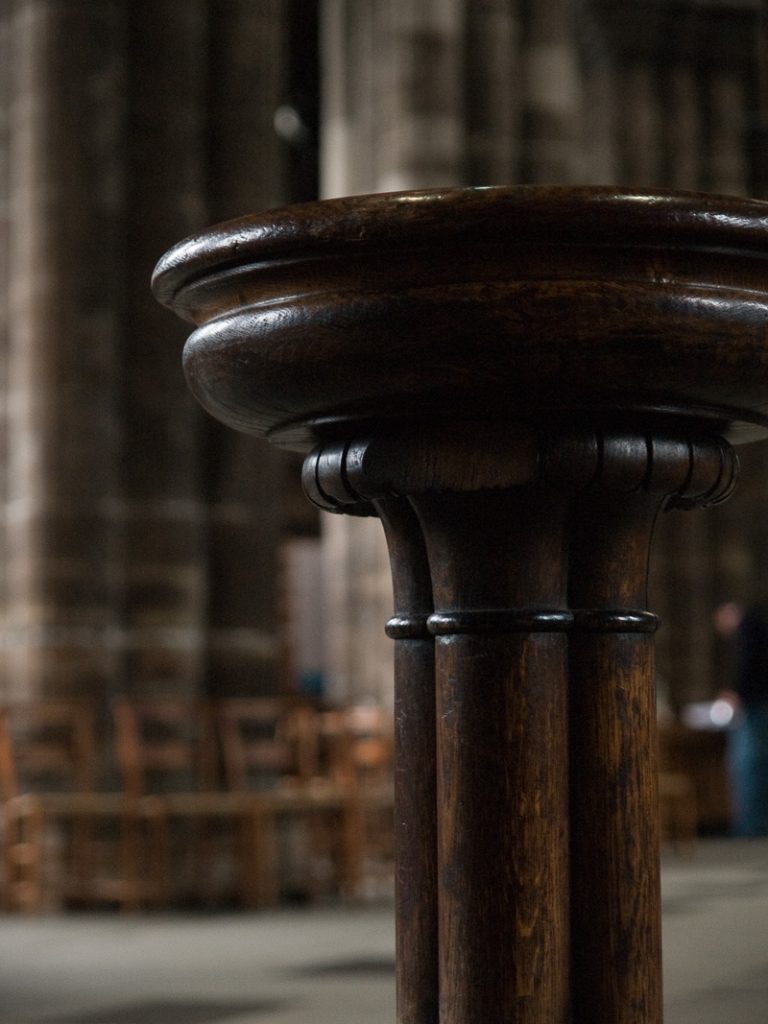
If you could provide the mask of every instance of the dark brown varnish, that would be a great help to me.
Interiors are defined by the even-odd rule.
[[[565,603],[563,498],[538,487],[460,494],[426,494],[413,499],[424,530],[432,572],[436,609],[446,614],[436,641],[438,736],[438,813],[440,905],[440,996],[442,1024],[481,1024],[494,1019],[530,1024],[566,1020],[568,1003],[567,732],[566,705],[568,616],[563,614],[558,631],[532,632],[529,620],[538,608],[560,611]]]
[[[650,535],[661,501],[658,495],[607,495],[603,493],[576,500],[572,513],[570,605],[577,610],[570,646],[571,845],[574,1024],[629,1024],[661,1020],[659,884],[654,647],[652,618],[625,614],[645,609]],[[596,868],[601,865],[598,897]],[[623,612],[630,622],[617,622]]]
[[[427,629],[427,620],[433,609],[432,590],[423,538],[413,510],[405,499],[389,499],[376,503],[386,534],[392,568],[395,614],[388,624],[388,632],[395,642],[395,687],[394,706],[395,750],[396,936],[397,1008],[399,1024],[437,1024],[439,1018],[437,852],[436,725],[434,641]]]
[[[186,373],[198,399],[223,422],[306,452],[304,489],[322,509],[382,517],[392,560],[396,612],[386,628],[396,643],[397,968],[398,1024],[660,1024],[662,1015],[653,649],[654,616],[646,609],[647,564],[654,524],[661,509],[691,509],[727,499],[738,475],[731,442],[766,436],[768,420],[768,203],[696,194],[601,188],[523,187],[422,192],[333,200],[236,220],[179,244],[157,265],[155,294],[196,326],[185,351]]]

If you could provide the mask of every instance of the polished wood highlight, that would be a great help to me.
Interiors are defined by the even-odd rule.
[[[765,436],[768,418],[768,204],[732,198],[603,188],[520,187],[419,192],[334,200],[237,220],[181,243],[162,259],[154,276],[157,297],[195,325],[184,354],[189,384],[204,406],[230,425],[307,452],[303,483],[310,499],[327,511],[380,515],[387,531],[395,581],[395,615],[388,626],[397,654],[398,762],[398,1011],[400,1024],[659,1024],[661,1016],[660,907],[653,634],[658,622],[646,606],[648,555],[657,515],[723,501],[734,488],[738,465],[731,443]]]

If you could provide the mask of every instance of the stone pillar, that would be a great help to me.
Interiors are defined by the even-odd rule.
[[[728,31],[728,25],[722,25],[715,40],[715,32],[711,33],[709,45],[714,48],[725,47],[728,57],[723,62],[713,61],[708,82],[708,97],[709,127],[707,161],[708,171],[706,185],[713,191],[734,195],[744,195],[747,191],[747,128],[749,112],[748,87],[747,77],[751,69],[742,65],[737,56],[741,49],[738,35]]]
[[[8,100],[7,147],[7,484],[4,496],[6,538],[7,605],[2,638],[5,695],[9,698],[99,695],[115,675],[118,657],[116,608],[120,588],[118,479],[116,473],[121,442],[119,411],[120,291],[125,272],[119,229],[123,215],[124,183],[120,144],[125,83],[123,3],[110,0],[97,5],[79,0],[46,3],[18,0],[4,21]]]
[[[580,22],[580,37],[585,58],[585,136],[590,168],[595,166],[597,151],[616,155],[612,171],[610,159],[601,163],[621,184],[648,185],[742,195],[748,191],[748,119],[758,100],[760,68],[755,53],[760,14],[745,8],[715,11],[691,4],[672,12],[659,7],[614,11],[601,4]],[[711,628],[712,603],[730,594],[747,599],[755,592],[760,560],[751,555],[760,545],[745,524],[759,519],[751,514],[750,483],[740,506],[719,508],[711,517],[691,516],[684,523],[663,514],[659,520],[650,584],[663,626],[658,635],[659,673],[671,688],[674,702],[703,698],[723,685]],[[751,460],[765,460],[763,453],[746,451],[745,472],[749,477]],[[608,134],[595,128],[602,119]]]
[[[761,120],[760,110],[768,111],[768,72],[764,47],[768,23],[764,11],[733,22],[718,18],[705,38],[704,45],[713,56],[706,97],[710,111],[707,153],[708,184],[714,192],[749,194],[751,184],[749,162],[750,122]],[[765,496],[768,485],[768,457],[761,446],[750,446],[744,453],[742,464],[741,505],[735,508],[724,506],[713,519],[710,561],[713,580],[713,600],[768,601],[768,532],[765,513]],[[722,645],[711,641],[714,652],[710,691],[714,693],[732,683],[734,667]],[[744,55],[754,57],[754,63],[744,59]]]
[[[693,515],[684,522],[673,516],[661,516],[651,577],[662,624],[658,637],[660,671],[664,683],[671,688],[674,704],[703,699],[728,685],[730,667],[722,660],[722,646],[716,643],[711,620],[714,605],[729,598],[748,601],[760,596],[760,581],[766,571],[762,545],[764,537],[761,491],[768,469],[763,448],[747,448],[743,460],[745,480],[739,505],[725,505],[706,517]],[[659,21],[654,48],[660,62],[655,92],[661,100],[662,138],[659,149],[665,176],[661,183],[690,190],[706,189],[719,194],[747,194],[747,125],[750,108],[750,84],[757,71],[745,57],[752,53],[750,15],[725,17],[692,9]]]
[[[620,103],[617,95],[618,61],[608,32],[596,11],[586,8],[580,22],[580,51],[582,66],[582,97],[581,120],[582,179],[584,183],[609,184],[618,182],[617,124]]]
[[[322,9],[321,58],[323,62],[323,136],[321,162],[323,195],[395,190],[408,187],[453,184],[461,179],[464,146],[462,80],[462,37],[464,0],[384,0],[376,4],[361,4],[353,0],[323,0]]]
[[[10,214],[9,175],[10,35],[10,11],[5,4],[0,11],[0,509],[0,564],[6,565],[6,517],[5,513],[7,480],[8,330],[8,298]],[[0,627],[5,637],[6,615],[6,573],[2,573],[0,581]],[[0,676],[6,679],[5,662],[7,645],[4,640],[0,645]]]
[[[752,188],[753,194],[762,197],[768,196],[768,15],[764,12],[756,20],[752,50],[755,56],[756,75],[754,85],[753,117],[751,118],[749,146]]]
[[[174,0],[159,0],[150,4],[126,4],[129,49],[132,54],[128,93],[127,201],[131,216],[126,226],[127,334],[122,368],[125,445],[122,482],[125,523],[125,586],[126,672],[133,694],[167,692],[180,696],[197,694],[203,686],[205,655],[207,517],[201,475],[202,417],[189,398],[179,371],[182,331],[177,334],[178,344],[168,344],[168,320],[147,299],[147,283],[156,254],[173,238],[193,233],[207,220],[206,190],[207,184],[206,102],[208,37],[208,3],[196,0],[180,5]]]
[[[521,17],[518,4],[502,0],[483,0],[467,5],[466,20],[465,116],[466,120],[466,180],[468,184],[480,185],[515,181],[520,179],[523,72],[521,56]]]
[[[702,45],[701,17],[693,11],[679,14],[674,24],[664,26],[669,33],[666,43],[667,58],[662,69],[662,86],[665,98],[663,129],[669,187],[696,190],[702,188],[705,120],[704,93],[700,85],[700,56]]]
[[[465,0],[384,0],[374,5],[353,0],[323,0],[321,7],[321,47],[322,73],[321,189],[324,197],[410,188],[461,184],[465,147],[462,39]],[[371,698],[391,702],[392,650],[380,626],[391,607],[391,587],[385,542],[377,522],[326,516],[323,531],[326,595],[325,605],[329,696],[340,701]]]
[[[538,183],[566,183],[581,181],[581,155],[578,144],[581,112],[581,84],[574,35],[573,6],[564,0],[537,0],[526,6],[525,29],[523,38],[524,140],[523,180]]]
[[[205,425],[206,470],[203,486],[207,502],[208,613],[206,668],[206,684],[210,696],[223,697],[275,693],[279,686],[278,597],[278,553],[284,517],[281,496],[286,456],[261,442],[227,430],[209,419]],[[288,0],[272,0],[254,5],[250,0],[225,0],[212,6],[209,55],[216,72],[210,79],[209,205],[211,220],[222,221],[248,210],[261,211],[284,205],[290,200],[287,190],[288,152],[274,128],[275,112],[287,98]]]
[[[619,178],[622,183],[644,187],[660,184],[663,175],[661,141],[662,135],[662,119],[661,96],[658,87],[658,76],[653,66],[646,60],[630,59],[619,77],[618,86],[623,94],[623,109],[617,123],[619,158]]]
[[[665,514],[660,517],[652,562],[651,581],[661,623],[657,639],[659,655],[659,689],[675,706],[699,698],[710,686],[713,645],[713,633],[710,619],[714,598],[713,548],[711,534],[713,520],[722,515],[733,515],[731,508],[716,509],[711,517],[693,514],[684,518]],[[702,22],[698,12],[686,11],[673,18],[657,19],[652,50],[657,52],[656,70],[647,82],[655,98],[657,137],[638,141],[638,147],[649,146],[656,155],[654,167],[662,177],[659,184],[696,191],[702,187],[707,173],[706,132],[706,94],[701,82]]]

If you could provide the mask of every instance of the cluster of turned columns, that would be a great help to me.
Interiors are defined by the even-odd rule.
[[[735,482],[736,458],[722,439],[670,436],[659,431],[565,431],[545,436],[523,428],[490,428],[472,424],[459,436],[441,427],[322,446],[305,463],[305,489],[321,508],[379,514],[387,535],[394,579],[395,613],[387,628],[397,647],[395,684],[398,992],[398,1024],[568,1024],[657,1024],[661,1019],[660,937],[653,634],[657,618],[645,610],[648,555],[654,523],[663,507],[711,504],[727,496]]]

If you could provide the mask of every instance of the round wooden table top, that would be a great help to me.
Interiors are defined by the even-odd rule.
[[[764,436],[768,427],[768,202],[692,193],[589,187],[521,186],[405,192],[320,201],[230,221],[178,244],[159,261],[152,283],[157,298],[196,326],[185,347],[185,367],[192,390],[209,412],[233,426],[303,451],[319,440],[406,422],[476,420],[653,422],[682,420],[728,433],[736,441]]]

